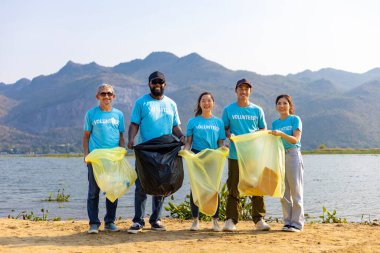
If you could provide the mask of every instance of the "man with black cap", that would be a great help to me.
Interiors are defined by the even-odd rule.
[[[180,122],[176,103],[171,99],[164,95],[166,83],[164,74],[158,71],[154,71],[149,77],[149,81],[148,85],[150,89],[150,93],[143,96],[137,99],[133,108],[131,118],[131,122],[128,135],[129,137],[128,148],[133,150],[134,140],[139,130],[140,132],[141,142],[145,142],[163,135],[173,134],[179,138],[184,144],[185,138],[180,127],[179,128]],[[145,224],[144,220],[147,195],[142,188],[140,180],[136,179],[135,198],[135,214],[133,220],[133,225],[128,229],[128,233],[135,234],[141,231]],[[152,202],[152,213],[149,219],[149,222],[153,230],[164,231],[166,230],[165,226],[161,223],[160,217],[162,210],[164,199],[162,196],[153,196]]]
[[[267,129],[264,113],[262,108],[248,101],[252,91],[252,86],[249,80],[243,79],[237,81],[235,88],[237,98],[237,102],[232,103],[224,108],[222,116],[226,131],[226,137],[229,138],[233,135],[239,135]],[[238,188],[239,176],[239,169],[236,150],[234,143],[231,141],[228,162],[228,177],[227,182],[228,192],[226,211],[226,221],[223,230],[226,231],[235,231],[239,216],[238,206],[240,199]],[[252,218],[256,225],[257,230],[265,231],[270,229],[270,226],[265,222],[264,217],[266,212],[265,209],[264,198],[261,196],[252,196]]]

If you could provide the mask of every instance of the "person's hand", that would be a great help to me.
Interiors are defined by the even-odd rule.
[[[83,160],[85,164],[89,164],[85,161],[85,157],[86,158],[88,154],[84,154]]]
[[[276,136],[282,136],[282,132],[277,130],[271,130],[273,131],[269,131],[268,133],[273,135]]]
[[[219,148],[223,151],[227,151],[229,147],[227,146],[223,146]]]
[[[127,146],[129,150],[130,149],[133,149],[134,143],[132,139],[131,141],[129,141]]]
[[[180,140],[180,141],[184,146],[186,143],[186,138],[183,134],[183,136],[181,136],[179,140]]]

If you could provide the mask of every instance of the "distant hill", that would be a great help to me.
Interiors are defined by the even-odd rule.
[[[177,102],[184,131],[188,120],[192,116],[198,94],[206,90],[211,91],[216,97],[215,115],[220,116],[224,106],[236,100],[234,85],[238,79],[247,78],[253,82],[253,92],[251,101],[263,107],[269,128],[276,115],[274,101],[277,95],[288,92],[295,100],[296,114],[301,116],[304,126],[302,141],[303,149],[313,149],[322,144],[332,147],[342,147],[365,148],[380,147],[380,99],[380,68],[374,69],[362,74],[357,74],[329,68],[313,72],[308,70],[294,75],[272,75],[266,76],[247,71],[232,71],[195,53],[182,57],[166,52],[153,52],[144,59],[137,59],[111,67],[103,67],[94,62],[87,64],[80,64],[70,61],[57,72],[47,76],[39,76],[31,80],[21,79],[13,84],[0,83],[0,152],[80,152],[84,112],[96,105],[95,93],[97,86],[103,83],[109,83],[114,85],[117,95],[114,106],[124,112],[127,126],[134,101],[140,96],[148,92],[147,77],[152,71],[159,70],[165,73],[168,82],[165,93]]]

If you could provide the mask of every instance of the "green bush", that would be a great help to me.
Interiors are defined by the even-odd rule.
[[[66,194],[64,193],[64,189],[58,189],[58,190],[57,194],[55,198],[53,197],[53,193],[50,193],[48,198],[47,199],[43,199],[43,201],[54,202],[52,201],[57,202],[68,202],[70,197],[70,194]]]
[[[339,218],[336,216],[336,212],[335,208],[331,214],[325,207],[322,208],[323,214],[320,216],[318,216],[322,219],[322,223],[347,223],[347,222],[346,218]]]

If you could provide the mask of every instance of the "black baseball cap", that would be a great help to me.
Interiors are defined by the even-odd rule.
[[[252,87],[251,83],[248,79],[242,78],[244,79],[241,79],[237,81],[235,89],[237,89],[240,85],[244,84],[247,84],[251,89]]]
[[[164,74],[158,71],[154,71],[156,72],[151,73],[149,77],[149,82],[150,82],[155,79],[160,79],[164,81],[165,83],[165,78]]]

